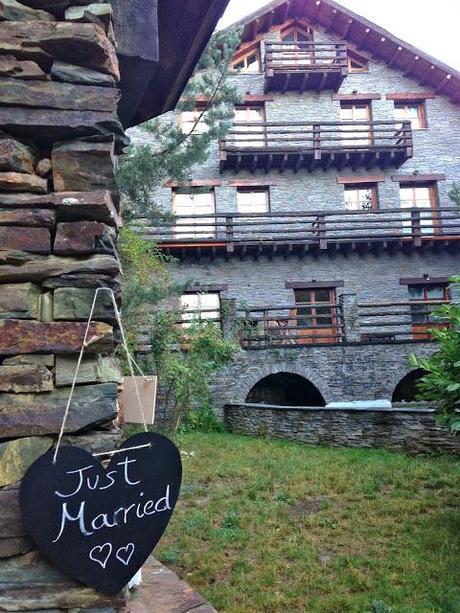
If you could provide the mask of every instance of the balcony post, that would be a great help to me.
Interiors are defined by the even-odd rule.
[[[225,218],[225,237],[227,245],[227,252],[234,252],[234,229],[233,216],[227,215]]]
[[[413,144],[412,125],[410,121],[404,121],[402,125],[404,143],[406,148],[406,152],[408,157],[413,157]]]
[[[356,293],[344,293],[340,295],[339,300],[340,310],[342,318],[343,334],[343,342],[349,343],[360,342],[361,338],[358,305],[358,298]]]
[[[314,159],[316,160],[320,160],[321,158],[321,125],[319,124],[313,124],[313,139]]]
[[[411,219],[412,235],[413,243],[415,247],[420,247],[422,244],[421,221],[420,210],[411,210]]]
[[[327,250],[327,242],[326,219],[326,215],[318,215],[317,220],[318,231],[319,243],[320,250]]]
[[[222,297],[221,302],[221,312],[222,332],[224,337],[230,340],[236,340],[238,336],[238,330],[237,311],[236,300],[228,298],[224,299]]]

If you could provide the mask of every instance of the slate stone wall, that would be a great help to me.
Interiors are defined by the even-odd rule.
[[[120,272],[115,250],[119,219],[113,160],[127,141],[117,114],[120,95],[117,86],[120,77],[112,24],[111,3],[80,0],[75,7],[67,0],[0,2],[0,263],[0,610],[14,611],[103,609],[109,611],[124,607],[124,595],[107,598],[62,575],[42,558],[26,535],[21,521],[17,498],[19,482],[30,464],[53,445],[61,424],[95,289],[108,286],[120,297]],[[117,445],[118,436],[112,425],[117,413],[117,386],[121,375],[113,354],[116,339],[113,308],[108,295],[100,295],[90,332],[91,342],[87,349],[70,410],[64,444],[71,442],[95,451],[107,451]],[[87,432],[68,437],[83,430]]]
[[[384,448],[390,450],[406,451],[412,453],[422,453],[445,452],[460,455],[460,437],[451,435],[448,430],[435,421],[432,410],[419,408],[383,410],[367,410],[323,409],[308,407],[297,408],[250,404],[230,404],[225,407],[225,422],[230,431],[239,434],[289,440],[314,445],[324,445],[336,447]]]

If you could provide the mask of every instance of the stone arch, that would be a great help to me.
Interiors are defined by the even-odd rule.
[[[318,388],[306,378],[300,375],[281,371],[277,373],[268,375],[259,380],[250,391],[246,399],[246,403],[265,404],[283,406],[303,406],[322,407],[326,404],[324,398]]]
[[[424,369],[419,368],[408,372],[400,379],[394,388],[391,399],[393,403],[404,402],[412,402],[416,401],[416,393],[417,395],[416,383],[425,373]]]
[[[247,397],[252,388],[261,380],[270,375],[275,375],[281,372],[289,374],[297,375],[307,380],[314,386],[315,386],[323,398],[326,404],[332,400],[326,385],[324,381],[320,380],[314,373],[312,373],[301,364],[293,362],[278,361],[273,363],[267,363],[253,368],[238,380],[238,385],[232,386],[232,403],[245,403]]]

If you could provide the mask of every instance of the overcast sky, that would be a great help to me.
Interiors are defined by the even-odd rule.
[[[460,0],[392,0],[339,0],[340,4],[376,23],[404,41],[410,43],[429,54],[455,68],[460,71]],[[224,27],[253,12],[267,4],[269,0],[230,0],[227,10],[218,27]]]

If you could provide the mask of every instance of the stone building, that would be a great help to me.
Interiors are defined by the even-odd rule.
[[[124,610],[125,593],[109,598],[68,578],[40,555],[23,529],[18,501],[18,485],[29,465],[52,446],[59,434],[96,287],[110,288],[120,302],[120,268],[116,250],[117,232],[121,222],[114,173],[115,158],[129,141],[123,130],[174,108],[228,0],[170,0],[158,4],[157,0],[99,0],[3,0],[0,4],[0,594],[0,611]],[[99,294],[88,344],[67,420],[64,441],[101,454],[117,447],[121,433],[112,427],[117,413],[117,395],[120,372],[113,354],[119,338],[110,295]]]
[[[195,168],[187,184],[166,184],[158,198],[163,208],[175,214],[174,224],[147,230],[178,262],[174,271],[178,281],[194,280],[181,299],[185,321],[194,316],[220,321],[226,330],[235,329],[243,351],[215,380],[215,407],[221,417],[232,412],[231,406],[249,403],[319,407],[336,403],[356,403],[376,410],[414,399],[414,381],[421,373],[411,372],[407,357],[412,350],[426,356],[434,350],[428,330],[433,324],[432,309],[455,298],[448,279],[459,271],[460,215],[447,194],[460,177],[460,74],[374,24],[329,0],[276,0],[236,24],[243,29],[241,46],[234,58],[232,79],[242,96],[231,131],[223,141],[216,143],[206,164]],[[197,110],[172,119],[188,130],[202,107],[197,103]],[[257,425],[262,415],[246,405],[245,412]]]

